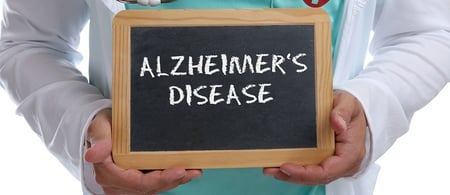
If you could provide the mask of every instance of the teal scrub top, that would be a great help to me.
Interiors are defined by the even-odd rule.
[[[261,168],[243,168],[241,169],[207,169],[203,170],[203,176],[188,183],[167,192],[162,193],[162,195],[325,195],[325,185],[308,186],[293,184],[280,181],[268,176],[263,176]],[[243,9],[260,8],[309,8],[302,0],[176,0],[169,3],[163,3],[159,6],[152,7],[150,6],[143,6],[136,4],[127,4],[125,9],[234,9],[239,8]],[[321,8],[327,11],[330,16],[332,28],[332,46],[334,51],[341,21],[344,1],[335,0],[331,0]]]

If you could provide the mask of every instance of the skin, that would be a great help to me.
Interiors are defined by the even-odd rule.
[[[330,120],[336,134],[336,149],[334,155],[326,159],[318,165],[307,165],[303,166],[291,163],[287,163],[277,168],[263,168],[264,175],[273,177],[279,180],[299,184],[313,185],[322,184],[327,184],[339,178],[351,176],[358,172],[365,155],[365,143],[367,122],[361,105],[357,99],[349,93],[342,91],[336,91],[334,94],[334,102]],[[89,148],[85,154],[85,160],[93,164],[97,182],[103,189],[106,195],[110,195],[155,194],[169,190],[202,176],[202,170],[187,170],[180,168],[173,168],[160,171],[154,171],[146,173],[136,170],[126,170],[116,166],[112,160],[111,151],[112,151],[111,128],[111,110],[107,109],[99,112],[93,120],[88,130],[88,144]]]
[[[326,159],[318,165],[307,165],[303,166],[291,163],[287,163],[278,168],[266,168],[263,170],[264,174],[280,180],[298,184],[314,185],[321,184],[327,184],[339,178],[352,176],[357,173],[360,169],[361,164],[365,156],[365,141],[367,124],[363,108],[357,99],[349,93],[342,91],[336,91],[334,94],[334,102],[330,120],[332,126],[335,131],[335,140],[336,142],[334,155]]]
[[[111,129],[111,109],[107,109],[99,112],[93,120],[88,129],[88,146],[90,147],[85,154],[85,160],[93,164],[97,182],[103,189],[106,195],[116,195],[151,194],[155,194],[169,190],[177,186],[188,182],[193,179],[200,177],[202,174],[202,170],[187,170],[179,168],[173,168],[161,171],[155,171],[144,173],[138,170],[124,170],[113,163],[111,154],[112,150]]]

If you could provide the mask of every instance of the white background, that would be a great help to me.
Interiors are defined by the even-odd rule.
[[[450,159],[448,158],[450,146],[450,129],[448,125],[450,105],[450,86],[448,85],[431,103],[417,113],[413,119],[410,132],[400,138],[397,142],[378,162],[382,168],[376,186],[375,195],[422,194],[450,194],[448,184],[450,173]],[[65,170],[59,163],[46,149],[36,134],[28,127],[23,118],[14,114],[16,106],[12,103],[6,93],[0,88],[0,130],[2,134],[0,138],[0,194],[34,194],[57,195],[81,195],[80,183]],[[80,47],[82,51],[87,56],[86,31],[83,35],[83,41]],[[86,71],[86,60],[79,66],[82,70]]]

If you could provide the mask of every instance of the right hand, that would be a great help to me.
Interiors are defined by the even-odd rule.
[[[169,190],[181,185],[201,176],[203,171],[199,170],[187,170],[179,168],[172,168],[161,171],[154,171],[146,173],[132,169],[126,170],[119,167],[114,163],[111,154],[112,150],[111,127],[111,109],[106,109],[101,111],[100,111],[92,121],[88,129],[88,136],[87,141],[89,147],[85,154],[85,160],[93,164],[97,183],[102,187],[106,195],[114,195],[151,194],[155,194]]]
[[[275,177],[277,179],[297,184],[312,185],[326,184],[343,177],[349,177],[358,173],[365,157],[366,151],[365,145],[366,141],[367,122],[364,110],[358,99],[348,92],[338,90],[334,92],[333,105],[333,109],[331,113],[330,120],[332,126],[335,131],[335,138],[336,144],[334,155],[328,157],[319,164],[315,165],[307,165],[303,166],[295,163],[285,163],[279,168],[264,168],[264,174]]]

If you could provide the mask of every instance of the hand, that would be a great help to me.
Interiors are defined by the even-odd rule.
[[[365,143],[367,123],[362,106],[356,98],[347,92],[337,90],[334,94],[334,102],[330,120],[332,126],[335,131],[335,137],[336,141],[335,152],[333,156],[327,158],[318,165],[310,165],[302,166],[297,164],[289,163],[284,164],[279,168],[264,168],[263,172],[266,175],[272,176],[280,180],[298,184],[314,185],[323,184],[327,184],[341,177],[345,177],[352,176],[358,172],[365,156]]]
[[[173,168],[161,171],[154,171],[146,173],[145,174],[138,170],[126,170],[119,167],[113,162],[111,154],[112,150],[111,129],[111,110],[107,109],[99,112],[93,120],[88,129],[88,138],[87,140],[89,148],[85,154],[86,161],[92,163],[94,168],[97,183],[102,186],[102,187],[106,195],[125,194],[129,195],[134,194],[155,194],[172,189],[191,180],[201,176],[202,174],[201,170],[186,170],[179,168]]]

